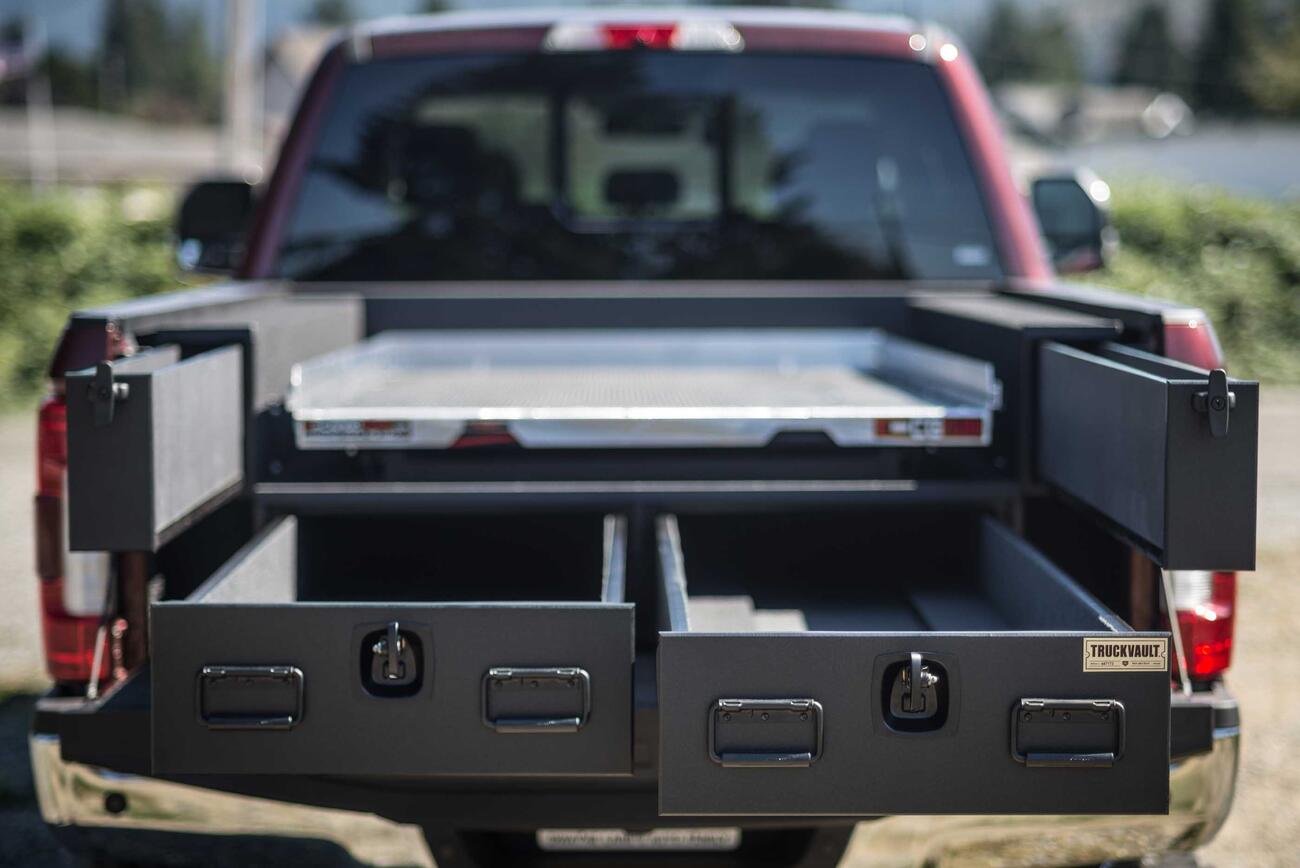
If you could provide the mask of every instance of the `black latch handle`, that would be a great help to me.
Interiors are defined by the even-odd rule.
[[[908,681],[904,698],[904,704],[905,710],[919,712],[925,709],[925,698],[922,683],[922,658],[919,653],[911,652],[909,660],[910,664],[908,674]]]
[[[387,677],[395,679],[401,677],[401,655],[403,643],[399,630],[399,624],[396,620],[387,624],[387,656],[388,670]]]
[[[1212,437],[1217,438],[1227,437],[1229,429],[1230,410],[1235,407],[1236,401],[1235,393],[1229,391],[1226,371],[1221,368],[1209,371],[1208,391],[1194,393],[1193,406],[1197,410],[1208,414]]]
[[[114,418],[116,403],[125,400],[129,397],[130,389],[127,383],[115,381],[113,368],[110,362],[102,361],[96,365],[94,377],[88,388],[88,399],[94,404],[94,427],[105,427],[111,424]]]
[[[909,717],[933,717],[939,710],[939,704],[935,689],[939,682],[939,676],[926,665],[921,654],[916,652],[910,652],[908,666],[900,672],[902,692],[899,711],[901,715]],[[927,695],[931,699],[927,703]]]

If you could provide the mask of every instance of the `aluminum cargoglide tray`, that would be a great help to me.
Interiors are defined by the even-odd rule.
[[[762,447],[782,432],[821,432],[840,446],[987,446],[1001,391],[990,364],[894,337],[880,330],[761,329],[689,330],[392,331],[295,366],[286,404],[294,419],[297,444],[302,449],[450,448],[464,437],[507,435],[528,448]]]

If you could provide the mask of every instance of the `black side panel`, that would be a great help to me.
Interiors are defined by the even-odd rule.
[[[176,362],[175,349],[159,348],[131,358],[68,375],[69,539],[71,550],[154,551],[197,513],[237,491],[243,482],[244,440],[243,352],[239,346],[229,346]]]
[[[1205,390],[1204,382],[1172,383],[1168,415],[1170,430],[1179,434],[1167,457],[1166,548],[1169,568],[1224,569],[1254,570],[1256,557],[1259,406],[1259,383],[1229,380],[1235,404],[1231,411],[1227,438],[1208,437],[1208,417],[1193,406],[1193,396]]]
[[[1197,408],[1198,399],[1209,391],[1208,372],[1114,345],[1095,354],[1049,342],[1039,350],[1038,468],[1042,478],[1101,513],[1147,548],[1162,566],[1172,569],[1254,569],[1258,419],[1258,383],[1227,380],[1232,397],[1225,435],[1215,437],[1208,413]]]
[[[663,633],[659,651],[659,685],[661,708],[660,812],[671,815],[848,815],[968,813],[1163,813],[1168,810],[1169,676],[1167,671],[1084,672],[1084,633],[954,634],[949,633],[729,635]],[[820,758],[806,766],[728,767],[709,759],[709,721],[716,701],[725,697],[812,699],[822,706],[824,745]],[[1012,757],[1012,713],[1025,698],[1115,700],[1123,704],[1126,729],[1123,755],[1109,767],[1032,767]],[[916,651],[943,664],[952,681],[952,712],[942,728],[929,732],[898,732],[887,726],[877,677],[880,662]],[[1118,641],[1154,634],[1110,634]]]
[[[632,605],[344,604],[322,603],[235,605],[220,603],[161,603],[152,608],[153,766],[154,773],[479,775],[627,774],[631,770]],[[590,715],[577,732],[499,732],[484,722],[483,693],[487,671],[499,667],[579,667],[590,677]],[[202,720],[200,672],[206,667],[285,667],[300,670],[303,696],[301,719],[248,730]],[[366,651],[394,620],[417,651],[403,663],[419,667],[420,680],[412,691],[373,696],[364,685],[370,671]],[[274,687],[269,676],[249,685],[244,704],[265,701],[267,708],[239,706],[227,693],[221,701],[225,717],[292,717],[287,687]]]

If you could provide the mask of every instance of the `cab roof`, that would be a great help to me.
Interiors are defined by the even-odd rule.
[[[685,6],[618,6],[614,7],[554,7],[456,11],[423,15],[391,16],[360,24],[353,31],[354,35],[364,37],[456,30],[484,30],[529,27],[547,28],[561,23],[630,24],[650,22],[679,22],[724,21],[738,27],[818,29],[832,31],[852,30],[894,34],[910,34],[922,27],[916,20],[902,15],[872,14],[840,10],[789,8]]]

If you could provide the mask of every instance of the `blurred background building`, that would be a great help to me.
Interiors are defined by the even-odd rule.
[[[914,15],[951,27],[975,53],[999,103],[1022,165],[1035,170],[1045,163],[1087,163],[1100,172],[1142,172],[1198,182],[1214,167],[1216,184],[1241,192],[1285,198],[1300,193],[1294,181],[1279,183],[1279,168],[1300,152],[1300,2],[1289,0],[1097,0],[1085,4],[1054,0],[822,0],[818,5]],[[335,28],[357,19],[460,8],[527,4],[454,0],[0,0],[0,177],[44,183],[92,183],[121,180],[173,183],[219,170],[256,178],[272,158],[300,86]]]

